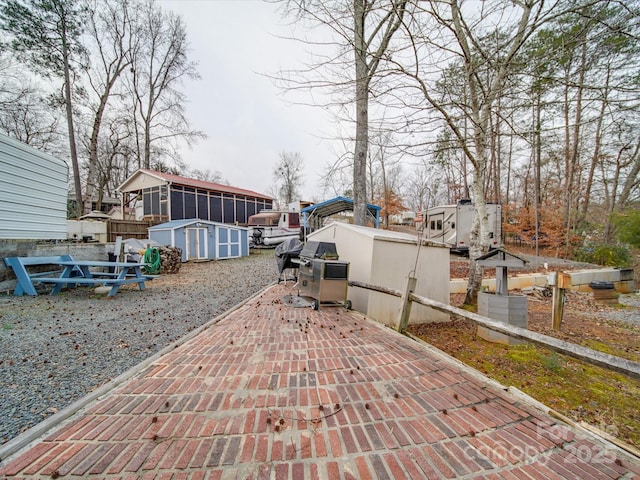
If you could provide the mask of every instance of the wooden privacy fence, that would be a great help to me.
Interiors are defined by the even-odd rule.
[[[640,363],[618,357],[575,344],[567,342],[545,335],[484,317],[475,313],[414,294],[412,291],[415,286],[415,279],[410,278],[405,292],[350,280],[349,286],[370,290],[402,298],[402,306],[398,330],[405,334],[412,302],[463,318],[497,332],[542,346],[551,350],[603,368],[625,374],[630,377],[640,379]]]
[[[125,220],[109,219],[107,222],[107,242],[115,242],[117,237],[119,236],[125,239],[128,238],[144,239],[148,238],[148,228],[158,223],[159,222],[145,221]]]

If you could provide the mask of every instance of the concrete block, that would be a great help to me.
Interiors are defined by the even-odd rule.
[[[499,295],[481,291],[478,295],[478,314],[491,319],[522,328],[528,328],[528,301],[526,296],[520,295]],[[478,336],[488,341],[510,345],[518,345],[526,342],[515,339],[505,334],[499,333],[482,326],[478,326],[477,331]]]

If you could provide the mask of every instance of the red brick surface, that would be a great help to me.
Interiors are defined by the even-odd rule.
[[[340,307],[323,307],[319,311],[285,306],[281,298],[294,293],[291,286],[278,284],[165,355],[71,421],[22,452],[0,462],[0,478],[217,479],[307,479],[524,478],[636,478],[640,469],[640,460],[561,424],[425,346]]]

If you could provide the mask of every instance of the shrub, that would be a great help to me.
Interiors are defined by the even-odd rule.
[[[635,247],[640,247],[640,210],[632,210],[623,213],[614,215],[612,219],[612,223],[618,229],[618,236],[621,242],[627,243]]]
[[[604,266],[621,267],[631,267],[633,264],[633,256],[628,247],[615,245],[598,245],[595,244],[582,247],[575,250],[573,256],[575,260],[583,262],[596,264]]]

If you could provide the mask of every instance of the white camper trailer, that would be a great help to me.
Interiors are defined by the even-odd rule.
[[[444,243],[454,252],[467,253],[470,245],[470,235],[475,212],[475,207],[470,200],[460,200],[457,204],[434,207],[427,210],[425,217],[425,238]],[[502,237],[502,212],[500,204],[488,203],[487,208],[489,216],[489,234],[491,241],[490,248],[498,248],[503,246]]]

